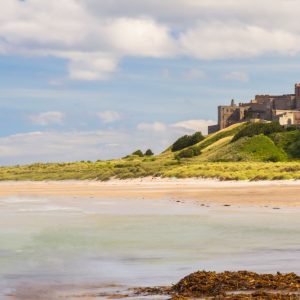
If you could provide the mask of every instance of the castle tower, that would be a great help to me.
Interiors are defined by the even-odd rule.
[[[296,83],[295,86],[295,93],[296,105],[296,109],[300,109],[300,83]]]

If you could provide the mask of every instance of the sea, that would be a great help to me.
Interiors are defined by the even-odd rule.
[[[134,295],[133,287],[173,285],[186,275],[198,270],[217,271],[232,270],[246,270],[265,273],[286,272],[294,272],[300,274],[300,209],[295,207],[245,206],[200,203],[192,199],[175,200],[167,196],[159,199],[136,198],[58,197],[0,197],[0,299],[39,299],[43,300],[62,299],[111,299],[120,295],[129,295],[129,299],[167,299],[163,296],[152,297]]]

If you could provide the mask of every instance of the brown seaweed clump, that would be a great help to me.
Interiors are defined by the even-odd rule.
[[[193,300],[197,299],[218,300],[298,300],[300,299],[299,295],[295,294],[290,294],[274,293],[268,292],[270,293],[264,292],[254,292],[256,293],[244,294],[234,294],[218,296],[206,296],[199,298],[190,297],[186,297],[178,295],[174,295],[170,300]]]
[[[244,294],[228,295],[220,297],[215,297],[212,299],[217,300],[266,300],[300,300],[299,295],[295,294],[287,294],[267,292],[257,292],[249,294]]]
[[[300,277],[294,273],[282,274],[278,272],[277,274],[259,274],[252,272],[245,271],[231,272],[228,271],[221,273],[202,271],[198,271],[187,276],[171,287],[153,287],[137,288],[133,289],[134,295],[144,295],[148,296],[155,295],[168,295],[173,300],[209,299],[210,300],[300,300]]]
[[[289,300],[300,299],[300,277],[294,273],[284,274],[279,273],[275,274],[259,274],[252,272],[245,271],[216,273],[217,272],[198,271],[185,277],[172,287],[172,292],[177,296],[210,299],[230,299],[234,300],[245,299],[291,299]]]

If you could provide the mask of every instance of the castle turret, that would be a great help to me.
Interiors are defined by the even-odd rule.
[[[300,83],[296,83],[295,86],[295,93],[296,105],[296,109],[300,109]]]
[[[209,126],[209,133],[211,133],[242,121],[246,121],[252,118],[256,118],[265,121],[278,120],[278,116],[286,115],[282,120],[283,123],[287,125],[292,124],[296,124],[300,126],[300,83],[295,83],[295,94],[273,95],[256,95],[254,100],[236,105],[234,99],[232,99],[230,105],[226,105],[218,106],[218,125]]]

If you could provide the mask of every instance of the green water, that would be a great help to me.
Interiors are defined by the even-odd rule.
[[[127,286],[158,285],[174,283],[188,273],[200,269],[221,271],[246,269],[261,272],[300,272],[300,209],[282,208],[276,211],[270,207],[246,208],[215,206],[203,207],[191,201],[179,203],[166,199],[157,200],[137,199],[128,200],[120,199],[74,198],[14,198],[0,198],[0,299],[4,299],[9,294],[25,286],[38,285],[44,286],[73,284],[78,286],[95,284],[102,285],[114,283]]]

